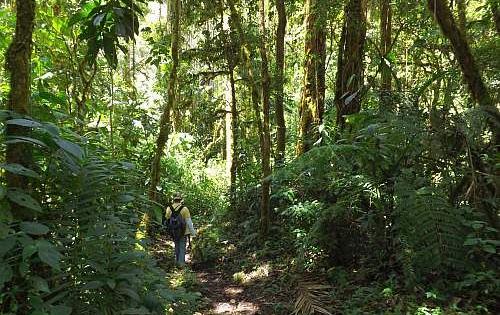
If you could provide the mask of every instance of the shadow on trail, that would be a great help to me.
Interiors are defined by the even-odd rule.
[[[254,259],[234,250],[229,251],[211,263],[205,263],[191,259],[191,253],[188,249],[186,259],[188,268],[196,279],[194,285],[188,290],[201,293],[199,308],[193,315],[227,315],[231,314],[238,315],[269,315],[290,314],[286,309],[290,298],[288,290],[278,281],[284,271],[273,270],[271,264]],[[152,249],[160,266],[170,274],[175,275],[176,269],[173,265],[173,243],[166,237],[160,236],[152,241]],[[220,246],[236,247],[228,242]],[[246,268],[242,267],[242,261],[246,261]]]
[[[265,314],[262,309],[262,304],[266,301],[248,292],[248,288],[242,285],[235,284],[228,275],[215,269],[198,269],[199,265],[195,270],[201,288],[200,290],[204,297],[204,304],[200,314],[208,315],[217,314],[239,314],[244,315]]]

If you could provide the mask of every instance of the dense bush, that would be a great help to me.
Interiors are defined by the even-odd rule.
[[[7,190],[0,185],[0,202],[2,206],[0,267],[0,307],[2,314],[30,313],[45,314],[157,314],[164,314],[166,307],[183,296],[170,288],[164,271],[158,268],[150,255],[142,249],[147,240],[137,240],[136,236],[139,219],[145,211],[151,211],[152,204],[144,197],[143,181],[138,170],[131,163],[110,161],[95,155],[83,139],[73,134],[72,141],[66,140],[69,134],[51,124],[40,123],[26,119],[8,120],[7,123],[34,127],[32,138],[16,139],[38,145],[32,171],[13,165],[3,164],[2,168],[7,171],[28,176],[32,179],[31,191]],[[30,211],[24,220],[9,212],[7,199],[23,206]]]
[[[312,270],[338,265],[356,269],[362,267],[366,271],[362,278],[371,279],[389,271],[402,274],[401,283],[408,288],[414,288],[417,283],[437,285],[443,290],[464,289],[462,280],[454,286],[445,285],[441,279],[478,279],[467,283],[474,292],[489,292],[483,297],[491,302],[498,284],[497,280],[490,282],[490,291],[484,288],[483,276],[499,279],[493,266],[498,262],[495,222],[488,219],[488,206],[463,192],[455,192],[464,180],[470,179],[469,157],[483,151],[482,160],[495,153],[485,144],[467,148],[458,143],[472,143],[471,138],[477,137],[480,124],[476,113],[465,113],[452,117],[442,130],[430,130],[426,124],[425,114],[416,110],[402,108],[398,114],[382,115],[366,111],[352,117],[352,129],[339,138],[309,151],[274,176],[274,198],[278,200],[278,221],[286,227],[290,246],[294,246],[301,268]],[[477,193],[487,191],[486,183],[479,177],[473,187]]]

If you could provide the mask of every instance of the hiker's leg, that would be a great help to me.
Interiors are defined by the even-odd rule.
[[[178,241],[174,241],[175,249],[175,262],[178,263],[179,263],[180,249],[180,240],[176,240]]]
[[[177,262],[180,265],[184,265],[185,263],[186,245],[186,236],[183,236],[179,241],[179,254]]]

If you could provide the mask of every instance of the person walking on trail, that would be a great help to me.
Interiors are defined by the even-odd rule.
[[[189,209],[183,205],[183,199],[181,193],[175,193],[173,197],[173,203],[166,210],[165,217],[167,221],[169,231],[174,241],[175,247],[175,260],[177,265],[183,266],[185,263],[185,258],[187,241],[190,236],[196,236],[196,232],[194,228]]]

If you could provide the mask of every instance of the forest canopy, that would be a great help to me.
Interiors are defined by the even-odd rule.
[[[0,0],[0,295],[0,314],[498,314],[500,310],[500,219],[499,215],[500,175],[500,21],[499,0],[63,0]],[[189,207],[198,234],[189,245],[189,267],[177,268],[164,214],[176,195]]]

